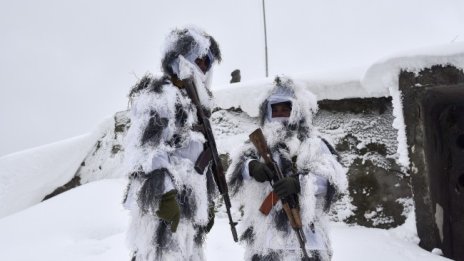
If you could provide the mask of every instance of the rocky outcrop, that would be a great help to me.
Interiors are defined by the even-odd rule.
[[[80,166],[76,171],[74,177],[67,183],[57,188],[43,199],[45,200],[78,186],[90,182],[106,178],[119,178],[124,176],[123,165],[123,150],[124,152],[123,140],[130,123],[126,110],[115,114],[113,118],[102,123],[98,131],[101,131],[101,135],[97,140],[94,146],[83,160]]]

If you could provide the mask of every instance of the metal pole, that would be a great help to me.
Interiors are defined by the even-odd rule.
[[[265,49],[265,76],[268,77],[268,55],[267,38],[266,21],[265,3],[265,0],[262,0],[263,12],[264,27],[264,31]]]

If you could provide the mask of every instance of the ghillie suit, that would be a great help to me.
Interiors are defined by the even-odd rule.
[[[194,164],[203,149],[205,137],[198,127],[197,108],[192,103],[181,84],[181,80],[189,78],[194,80],[200,100],[204,106],[203,110],[207,112],[211,111],[211,94],[208,84],[208,74],[202,72],[194,62],[197,57],[208,57],[212,63],[221,59],[217,44],[212,37],[196,28],[173,30],[168,37],[162,64],[164,76],[156,79],[148,75],[142,78],[132,89],[130,95],[132,105],[130,114],[131,126],[127,134],[125,158],[129,182],[123,204],[131,212],[131,222],[128,232],[128,241],[133,254],[133,260],[140,261],[167,260],[203,260],[204,256],[202,247],[207,232],[212,226],[214,219],[213,204],[212,200],[215,188],[210,169],[206,168],[203,173],[198,173],[194,168]],[[181,216],[177,215],[177,222],[169,223],[159,217],[162,201],[176,202]]]
[[[260,108],[261,127],[274,159],[279,165],[285,176],[297,175],[301,189],[298,195],[304,234],[307,240],[305,246],[312,260],[318,260],[327,261],[331,259],[332,252],[326,226],[328,209],[335,193],[344,192],[347,187],[346,172],[312,126],[312,116],[317,110],[317,101],[313,94],[297,85],[289,79],[277,77],[273,88]],[[273,189],[269,182],[259,182],[250,176],[249,161],[260,159],[257,150],[248,140],[232,157],[232,162],[227,173],[229,177],[229,187],[234,198],[241,204],[244,213],[240,225],[241,241],[246,244],[245,260],[302,260],[302,256],[297,238],[279,201],[267,216],[259,211],[261,203]],[[271,105],[283,102],[291,102],[291,113],[289,117],[281,118],[272,118]]]

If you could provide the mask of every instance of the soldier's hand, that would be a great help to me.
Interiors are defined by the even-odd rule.
[[[272,180],[274,176],[274,175],[270,168],[264,163],[259,162],[258,160],[253,160],[249,162],[249,172],[252,177],[259,182],[263,182]]]
[[[299,193],[300,191],[300,185],[298,177],[285,177],[277,182],[273,185],[274,191],[279,197],[280,198],[284,198],[290,195]]]
[[[175,190],[172,190],[168,192],[164,194],[163,194],[160,202],[159,209],[156,213],[159,218],[162,219],[170,224],[171,230],[173,233],[176,232],[178,224],[179,224],[180,216],[180,209],[178,204],[176,198],[177,195]]]

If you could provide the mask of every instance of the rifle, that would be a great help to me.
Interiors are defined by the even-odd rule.
[[[302,228],[302,224],[299,210],[298,201],[296,195],[292,195],[285,198],[281,198],[282,206],[286,214],[293,229],[296,233],[300,247],[302,251],[304,256],[304,260],[310,260],[307,252],[305,248],[305,244],[306,240]],[[277,181],[284,178],[283,174],[280,168],[273,158],[264,136],[261,129],[259,128],[252,132],[249,136],[250,141],[252,142],[258,151],[259,155],[263,158],[266,164],[273,170],[277,177]],[[268,198],[271,198],[271,201],[277,201],[278,197],[273,191],[266,197],[265,203]],[[264,213],[263,206],[265,205],[264,202],[260,209],[262,213],[267,215],[272,207],[272,206],[268,209],[267,213]]]
[[[236,228],[237,222],[233,221],[231,213],[231,205],[230,198],[228,194],[228,188],[222,164],[220,160],[211,126],[208,118],[205,114],[203,107],[200,102],[195,85],[191,79],[187,79],[182,81],[187,93],[197,110],[198,120],[206,139],[205,148],[198,158],[195,164],[195,170],[199,173],[203,173],[204,169],[209,165],[210,160],[212,160],[212,173],[218,189],[224,200],[233,238],[235,242],[238,242],[238,238]]]

